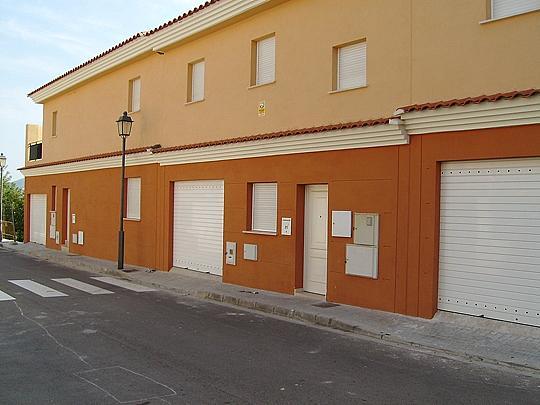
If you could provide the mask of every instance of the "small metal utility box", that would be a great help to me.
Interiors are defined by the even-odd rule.
[[[374,246],[378,246],[379,228],[379,214],[373,213],[354,213],[353,242],[354,244],[363,245]]]

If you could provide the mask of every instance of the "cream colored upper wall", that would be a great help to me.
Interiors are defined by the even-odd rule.
[[[396,108],[407,104],[540,86],[538,53],[531,52],[540,37],[540,16],[539,12],[481,25],[480,21],[486,19],[486,0],[339,0],[289,0],[261,13],[168,51],[162,56],[155,54],[107,74],[67,93],[49,100],[44,105],[44,163],[121,149],[114,122],[127,105],[129,79],[141,76],[141,110],[131,115],[135,121],[127,147],[147,146],[158,143],[164,146],[187,144],[296,128],[390,116]],[[367,38],[368,87],[330,95],[332,83],[332,47],[361,38]],[[276,83],[249,90],[251,41],[272,32],[276,33]],[[188,63],[202,58],[206,59],[205,98],[203,102],[186,105]],[[57,137],[51,137],[52,111],[57,111]],[[260,101],[266,101],[267,116],[258,118],[257,107]]]
[[[540,88],[540,11],[528,13],[490,22],[481,23],[489,18],[489,0],[413,0],[413,84],[412,99],[414,103],[427,102],[532,88]]]

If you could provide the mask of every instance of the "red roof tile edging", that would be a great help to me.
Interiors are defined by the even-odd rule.
[[[400,108],[402,110],[406,113],[416,111],[434,110],[440,108],[446,108],[456,106],[464,106],[470,104],[478,104],[484,102],[495,102],[503,99],[506,100],[514,99],[519,97],[523,97],[527,98],[540,93],[540,89],[527,89],[529,90],[514,91],[489,95],[484,95],[476,97],[472,97],[427,103],[410,105]]]
[[[69,75],[122,47],[141,37],[147,37],[156,33],[168,27],[173,24],[178,22],[220,1],[221,0],[209,0],[204,3],[165,23],[157,27],[145,32],[140,32],[121,42],[92,58],[73,68],[36,89],[27,94],[28,97]]]

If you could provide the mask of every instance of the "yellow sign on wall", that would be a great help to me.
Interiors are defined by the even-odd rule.
[[[261,101],[258,106],[258,116],[260,117],[264,117],[266,114],[266,103],[265,101]]]

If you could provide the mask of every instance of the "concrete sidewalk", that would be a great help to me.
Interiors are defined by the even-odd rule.
[[[309,295],[290,295],[275,293],[222,283],[220,277],[179,269],[166,273],[130,266],[133,271],[127,273],[116,270],[116,263],[52,250],[33,244],[4,244],[4,248],[50,262],[81,270],[111,274],[138,283],[202,299],[211,300],[352,333],[402,346],[413,347],[419,350],[492,365],[507,367],[529,374],[540,374],[540,328],[443,312],[439,312],[432,320],[423,319],[344,305],[327,306],[320,297]]]

